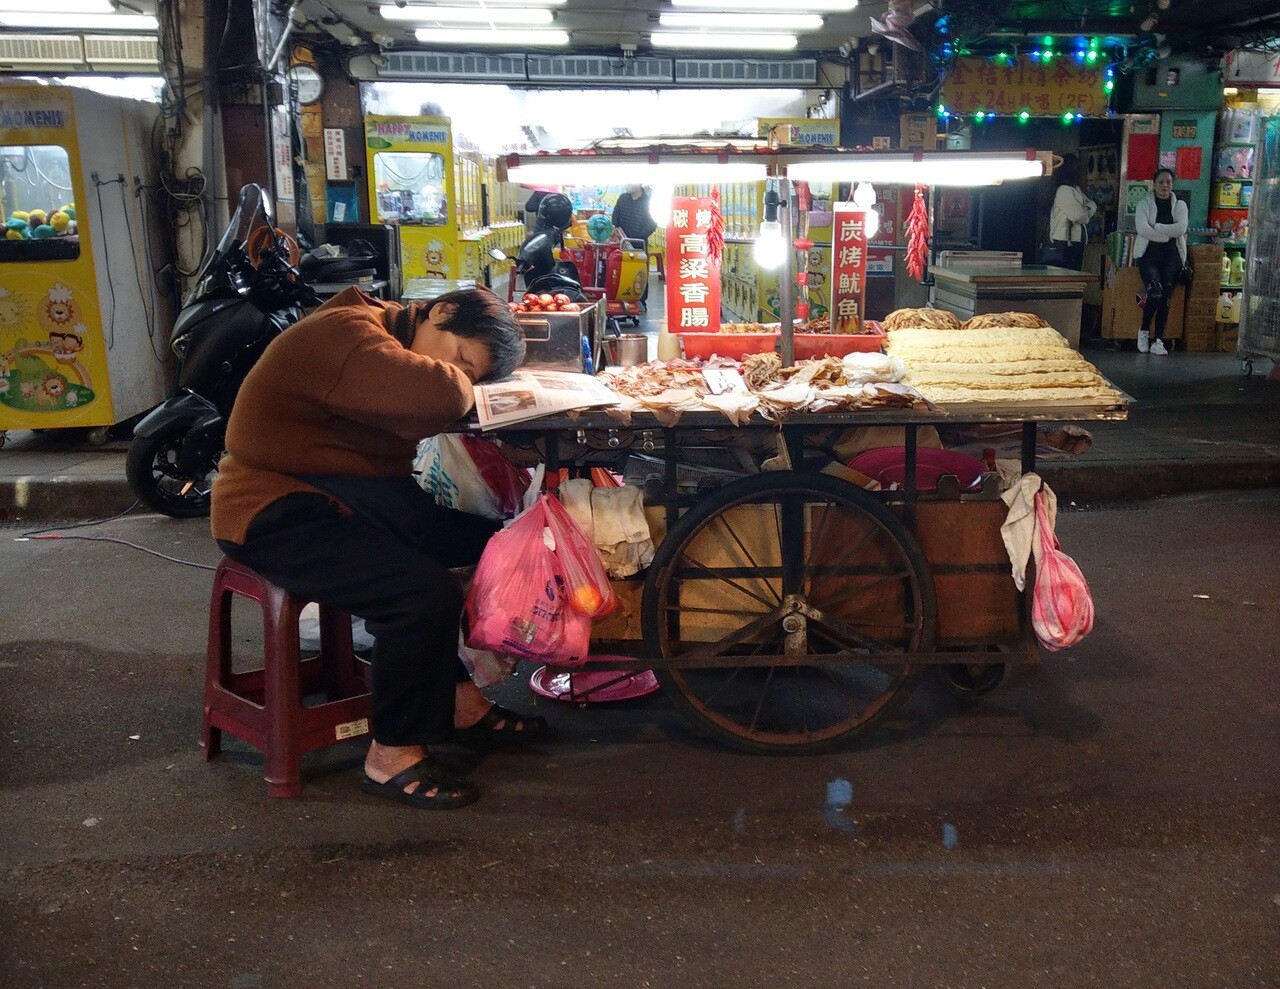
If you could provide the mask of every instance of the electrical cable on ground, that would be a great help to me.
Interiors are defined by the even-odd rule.
[[[198,569],[213,571],[216,567],[171,556],[127,540],[114,537],[71,535],[62,534],[67,530],[96,526],[122,518],[138,506],[141,501],[135,500],[129,507],[117,514],[107,518],[78,523],[32,530],[15,537],[14,541],[49,540],[76,540],[112,543],[125,546],[170,562]]]

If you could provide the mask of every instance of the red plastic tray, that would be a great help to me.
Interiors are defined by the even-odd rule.
[[[887,336],[881,331],[859,334],[836,334],[795,332],[794,337],[794,355],[797,360],[819,358],[826,356],[841,357],[853,352],[880,352]]]
[[[681,342],[684,357],[689,358],[697,357],[709,358],[714,354],[727,358],[738,359],[748,355],[775,351],[779,333],[754,334],[736,333],[695,333],[683,332],[677,335]]]

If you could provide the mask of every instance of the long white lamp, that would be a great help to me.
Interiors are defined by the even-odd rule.
[[[794,49],[797,45],[796,35],[777,33],[716,33],[655,31],[650,34],[650,43],[656,48],[749,50],[758,51],[785,51]]]
[[[787,0],[671,0],[673,7],[679,9],[693,8],[723,12],[729,10],[778,11],[792,5],[805,12],[829,13],[849,12],[858,6],[857,0],[797,0],[792,4],[788,4]]]
[[[63,9],[51,10],[46,8],[46,12],[12,12],[0,10],[0,27],[12,28],[121,31],[158,31],[158,21],[154,16],[129,14],[82,14],[68,15]]]
[[[787,160],[787,174],[792,180],[816,182],[853,182],[958,186],[993,185],[1008,180],[1038,177],[1043,174],[1043,165],[1038,159],[1019,152],[942,152],[917,155],[910,152],[875,154],[827,155]]]
[[[40,13],[50,17],[57,15],[80,14],[111,14],[117,9],[113,0],[57,0],[0,0],[0,13],[21,12]]]
[[[767,177],[768,167],[764,161],[720,161],[711,155],[707,161],[691,160],[687,157],[658,160],[640,158],[622,159],[591,155],[567,155],[561,156],[523,158],[507,165],[508,181],[526,185],[630,185],[634,184],[671,185],[708,182],[746,182],[761,181]]]
[[[694,29],[716,29],[730,31],[779,31],[788,32],[821,30],[824,20],[820,15],[809,13],[719,12],[664,12],[659,15],[660,27],[685,30]]]
[[[383,5],[379,7],[379,14],[386,20],[404,21],[422,24],[426,23],[516,25],[537,26],[551,24],[555,17],[550,9],[538,7],[519,8],[515,7],[410,6],[402,8],[394,5]]]
[[[499,45],[519,47],[561,47],[569,44],[569,33],[562,30],[508,29],[458,28],[420,28],[415,31],[416,40],[428,44],[456,44]]]

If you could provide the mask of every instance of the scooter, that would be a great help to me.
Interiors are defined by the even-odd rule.
[[[509,301],[515,301],[516,277],[521,278],[526,292],[533,293],[566,294],[575,302],[587,301],[576,267],[571,261],[556,261],[553,251],[560,241],[557,230],[541,229],[534,232],[523,242],[514,260],[496,248],[490,251],[490,256],[497,261],[514,261],[508,284]]]
[[[292,263],[284,234],[273,226],[269,199],[257,184],[243,186],[238,204],[223,237],[196,277],[196,284],[179,313],[171,335],[171,349],[178,361],[177,385],[171,397],[137,423],[126,461],[126,476],[135,496],[150,508],[172,517],[198,517],[209,513],[212,485],[224,447],[226,423],[244,378],[272,340],[302,316],[302,307],[320,303]]]

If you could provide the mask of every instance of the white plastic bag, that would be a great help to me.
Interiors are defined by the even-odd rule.
[[[299,614],[299,627],[300,649],[304,652],[319,652],[320,646],[319,604],[307,603]],[[373,649],[374,637],[367,632],[363,618],[352,616],[352,628],[353,648],[357,651],[367,651]]]
[[[495,520],[506,518],[496,495],[486,482],[457,434],[441,434],[421,441],[413,470],[419,484],[423,489],[432,494],[440,505]]]

